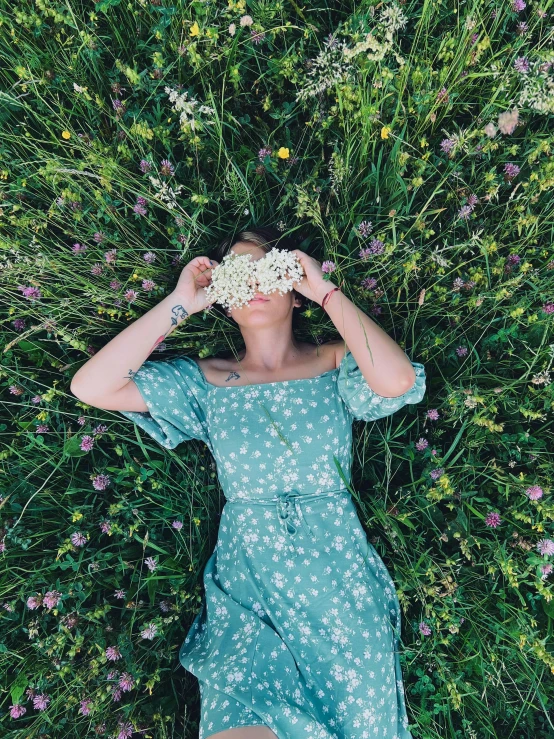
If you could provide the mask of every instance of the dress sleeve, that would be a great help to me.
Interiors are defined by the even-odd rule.
[[[354,419],[359,420],[371,421],[391,415],[405,405],[418,403],[422,400],[426,389],[426,378],[424,365],[417,362],[411,362],[415,371],[416,377],[414,385],[402,395],[392,398],[381,396],[371,389],[358,366],[357,362],[351,352],[347,350],[341,362],[337,379],[338,392],[344,403]]]
[[[192,439],[201,439],[211,448],[208,425],[205,410],[207,384],[204,376],[196,362],[187,356],[182,356],[163,361],[146,361],[132,378],[148,408],[148,412],[120,412],[135,423],[164,447],[172,449],[182,442]]]

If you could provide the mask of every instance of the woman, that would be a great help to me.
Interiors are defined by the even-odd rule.
[[[145,361],[156,345],[187,317],[208,307],[204,288],[211,283],[211,271],[219,262],[199,255],[184,267],[174,292],[109,342],[76,373],[70,390],[86,404],[121,412],[168,449],[192,438],[202,439],[213,453],[226,500],[221,516],[217,544],[204,569],[205,598],[180,650],[180,663],[198,678],[201,692],[200,739],[363,739],[375,736],[391,739],[410,739],[398,652],[400,644],[400,609],[394,584],[375,548],[367,540],[349,492],[353,420],[376,420],[421,400],[425,391],[424,365],[410,361],[399,346],[332,283],[324,279],[320,263],[282,238],[276,230],[269,228],[244,232],[220,246],[219,257],[231,250],[260,260],[272,247],[293,249],[306,273],[292,292],[257,293],[249,303],[226,312],[240,327],[245,346],[235,357],[202,359],[181,355],[165,361]],[[295,339],[292,316],[305,297],[323,306],[342,338],[318,346]]]

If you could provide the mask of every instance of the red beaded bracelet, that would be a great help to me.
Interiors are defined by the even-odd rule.
[[[344,281],[342,281],[340,286],[334,288],[327,293],[326,294],[323,299],[321,305],[322,309],[325,310],[325,306],[327,301],[329,300],[332,293],[336,291],[341,289],[341,288],[344,283]]]

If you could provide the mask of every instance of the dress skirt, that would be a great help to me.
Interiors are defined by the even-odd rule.
[[[279,739],[365,739],[371,737],[410,739],[399,656],[401,629],[401,614],[395,586],[382,559],[367,539],[349,492],[344,489],[311,495],[286,493],[269,500],[228,500],[223,508],[216,546],[202,573],[205,593],[201,607],[181,647],[179,657],[181,664],[199,679],[202,703],[199,739],[230,728],[254,725],[268,725]]]

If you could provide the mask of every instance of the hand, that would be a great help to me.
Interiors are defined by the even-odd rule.
[[[179,278],[177,285],[172,294],[183,301],[185,307],[189,314],[201,311],[211,305],[206,297],[205,290],[211,283],[211,274],[219,262],[212,260],[210,264],[209,258],[205,256],[198,256],[191,260],[183,269]]]
[[[292,253],[296,254],[303,267],[305,275],[300,282],[293,282],[293,289],[307,298],[316,302],[320,305],[326,293],[337,286],[330,281],[324,279],[321,267],[321,263],[299,249],[295,249]]]

